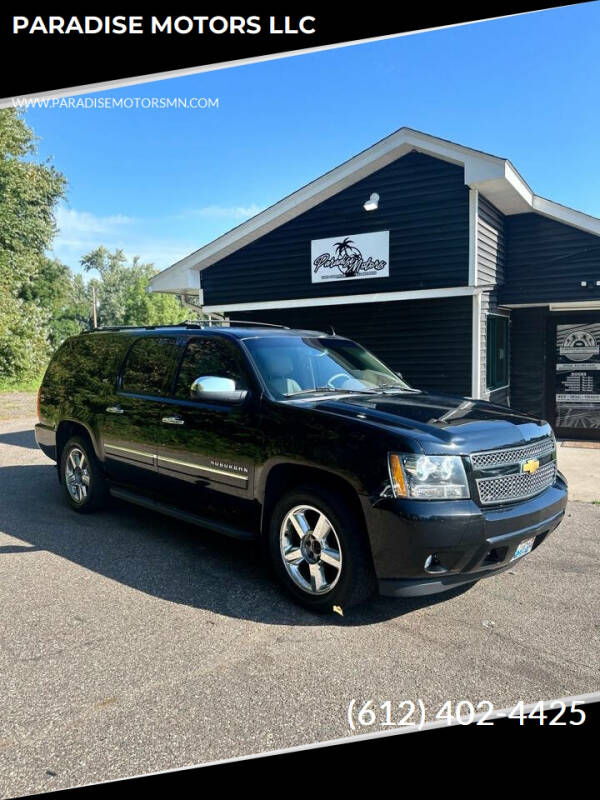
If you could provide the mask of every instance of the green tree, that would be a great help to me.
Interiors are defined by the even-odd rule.
[[[0,388],[8,388],[29,383],[34,383],[40,376],[46,364],[49,350],[47,335],[48,313],[33,303],[28,303],[17,297],[4,287],[0,286]]]
[[[34,280],[22,290],[22,299],[35,303],[49,313],[48,326],[48,341],[51,349],[55,350],[67,337],[77,334],[88,327],[91,310],[86,288],[80,275],[74,275],[69,268],[57,260],[42,258]]]
[[[41,163],[36,162],[36,142],[32,132],[15,109],[0,109],[0,381],[3,385],[31,380],[38,376],[47,359],[49,347],[49,323],[51,312],[46,308],[41,307],[32,288],[45,267],[45,252],[57,230],[53,213],[56,202],[65,194],[65,178],[47,162]]]
[[[101,246],[82,257],[81,264],[86,272],[96,272],[98,277],[92,278],[88,285],[88,295],[95,287],[97,300],[97,316],[98,326],[132,325],[153,325],[174,323],[180,321],[186,316],[184,307],[177,296],[161,294],[152,294],[147,291],[150,279],[157,271],[152,264],[142,263],[137,255],[129,265],[125,255],[120,248],[111,253],[107,248]]]

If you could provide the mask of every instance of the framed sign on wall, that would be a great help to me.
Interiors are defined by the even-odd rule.
[[[600,323],[560,324],[556,326],[556,364],[555,368],[556,380],[556,427],[562,429],[577,428],[600,429]]]
[[[332,281],[342,281],[389,276],[389,230],[377,232],[342,236],[311,241],[311,283],[318,283]]]

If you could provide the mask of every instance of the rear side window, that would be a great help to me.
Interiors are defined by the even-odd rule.
[[[175,397],[182,399],[190,399],[190,389],[193,382],[200,377],[211,376],[229,378],[235,380],[235,388],[241,390],[249,388],[241,353],[233,344],[222,338],[205,336],[191,339],[188,344],[181,365],[176,386]]]
[[[175,339],[168,337],[146,337],[136,341],[129,352],[124,368],[122,380],[122,390],[129,393],[162,396],[168,394],[176,345]]]
[[[44,385],[63,390],[67,394],[77,391],[84,391],[97,394],[113,389],[122,360],[131,340],[113,333],[96,332],[76,336],[66,340],[53,356],[44,379]]]

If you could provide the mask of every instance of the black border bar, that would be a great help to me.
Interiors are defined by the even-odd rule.
[[[230,10],[212,3],[210,8],[187,3],[165,4],[159,9],[137,4],[96,4],[94,12],[87,6],[87,16],[110,17],[142,17],[142,33],[73,33],[13,32],[13,16],[27,17],[31,26],[38,15],[47,27],[50,14],[68,20],[73,16],[83,19],[86,14],[61,2],[43,5],[23,5],[12,2],[0,12],[0,49],[5,61],[2,84],[2,100],[31,95],[38,96],[76,87],[101,88],[116,81],[148,80],[148,76],[161,76],[165,73],[240,62],[393,36],[436,28],[572,5],[582,3],[484,3],[478,15],[472,4],[424,5],[378,6],[372,12],[367,5],[357,13],[349,9],[324,10],[322,4],[309,2],[301,10],[286,9],[283,14],[262,14],[244,13],[236,6]],[[208,29],[198,35],[196,22],[192,31],[187,34],[151,32],[153,16],[164,22],[165,17],[197,17],[260,17],[260,33],[213,33]],[[314,27],[315,33],[270,33],[270,18],[274,17],[276,30],[285,30],[284,18],[289,17],[289,30],[299,30],[298,21],[311,15],[315,19],[305,27]]]

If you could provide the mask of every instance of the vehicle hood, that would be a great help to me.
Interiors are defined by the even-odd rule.
[[[388,392],[384,394],[372,395],[363,394],[341,395],[312,399],[308,404],[315,410],[344,417],[382,428],[417,439],[425,453],[448,453],[467,454],[472,452],[525,443],[550,434],[551,429],[548,423],[503,406],[484,401],[449,395],[423,392]]]

